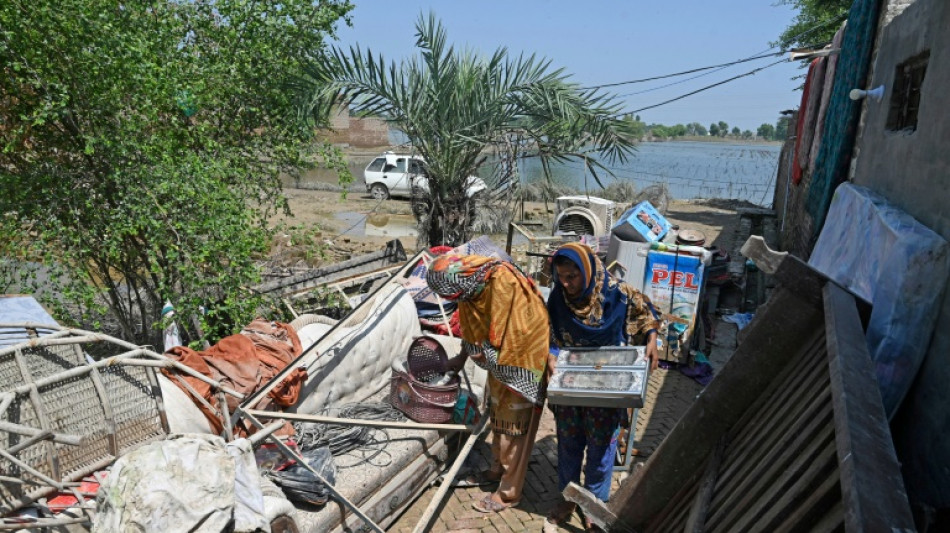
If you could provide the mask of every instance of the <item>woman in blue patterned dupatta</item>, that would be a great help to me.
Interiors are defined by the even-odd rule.
[[[559,247],[552,258],[554,286],[547,303],[552,332],[552,342],[559,347],[583,346],[587,347],[633,345],[644,345],[652,369],[656,368],[658,360],[656,337],[659,324],[658,314],[647,297],[629,285],[613,278],[588,246],[578,243],[571,243]],[[579,483],[582,466],[584,471],[584,486],[604,502],[608,501],[614,461],[621,425],[629,419],[625,408],[559,406],[552,406],[555,416],[558,445],[558,479],[560,492],[571,482]],[[574,504],[565,501],[558,505],[547,518],[550,522],[561,523],[573,512]],[[557,359],[552,355],[548,365],[553,369]],[[586,450],[586,466],[582,465]]]

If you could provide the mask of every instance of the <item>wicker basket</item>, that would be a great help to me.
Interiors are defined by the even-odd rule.
[[[408,350],[406,365],[409,374],[415,381],[426,382],[435,376],[441,376],[447,372],[447,356],[442,344],[432,337],[423,335],[413,340]]]
[[[405,371],[394,368],[391,380],[389,400],[391,404],[412,420],[422,423],[446,423],[451,421],[458,398],[460,383],[458,376],[454,377],[451,382],[445,385],[435,385],[424,382],[435,376],[444,374],[447,370],[447,357],[440,343],[431,337],[423,336],[414,340],[409,349]]]

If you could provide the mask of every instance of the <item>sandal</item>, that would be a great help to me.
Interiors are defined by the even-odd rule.
[[[496,513],[512,507],[517,506],[521,500],[508,503],[493,501],[490,494],[484,498],[473,503],[473,508],[477,511],[484,513]]]

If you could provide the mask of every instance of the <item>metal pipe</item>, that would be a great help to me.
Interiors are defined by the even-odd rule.
[[[276,421],[268,425],[259,431],[248,437],[247,440],[250,441],[253,447],[257,447],[264,440],[269,436],[284,426],[284,421]]]
[[[296,460],[297,464],[304,467],[308,470],[316,477],[319,482],[323,483],[336,499],[342,503],[361,519],[362,519],[367,527],[379,533],[385,533],[383,529],[372,520],[364,513],[357,506],[344,496],[302,457],[286,445],[283,441],[271,434],[267,435],[287,457]],[[237,411],[248,418],[251,423],[262,430],[266,429],[264,425],[256,419],[250,410],[244,410],[239,407]]]

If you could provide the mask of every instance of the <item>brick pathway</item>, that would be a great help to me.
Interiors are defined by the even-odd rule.
[[[483,488],[458,488],[451,493],[431,524],[431,533],[458,533],[526,531],[541,531],[548,511],[561,499],[557,489],[556,464],[557,458],[553,416],[550,411],[545,408],[528,472],[523,500],[519,507],[488,516],[472,509],[472,503],[489,493]],[[702,389],[700,385],[677,370],[659,369],[650,376],[645,406],[638,413],[635,448],[639,451],[633,462],[647,461]],[[685,206],[668,212],[668,220],[706,233],[707,244],[714,244],[725,250],[731,250],[735,242],[744,242],[748,234],[738,234],[738,219],[734,211],[706,206]],[[737,330],[734,324],[714,321],[715,341],[706,355],[717,372],[722,367],[735,348]],[[393,525],[389,531],[407,533],[412,532],[437,490],[438,486],[428,489]],[[482,469],[488,468],[489,444],[483,440],[478,443],[467,461],[467,468]],[[576,514],[559,530],[576,533],[584,531],[581,522]],[[612,492],[616,490],[625,474],[614,473]]]
[[[545,409],[530,463],[522,502],[519,507],[488,515],[475,511],[471,504],[489,493],[486,488],[458,488],[453,490],[433,521],[430,531],[434,533],[457,533],[525,531],[541,531],[547,513],[561,499],[557,489],[556,463],[557,457],[553,417],[549,410]],[[633,461],[645,461],[661,442],[702,389],[700,385],[677,370],[661,369],[652,374],[649,381],[647,399],[638,416],[635,446],[639,454]],[[734,349],[736,328],[733,324],[718,322],[716,326],[717,345],[709,356],[712,365],[718,370]],[[389,530],[395,532],[411,532],[429,504],[438,487],[429,488]],[[465,466],[476,470],[488,468],[489,441],[484,439],[476,445]],[[560,531],[581,532],[583,528],[576,514]],[[616,490],[625,474],[617,472],[614,476],[612,491]]]

